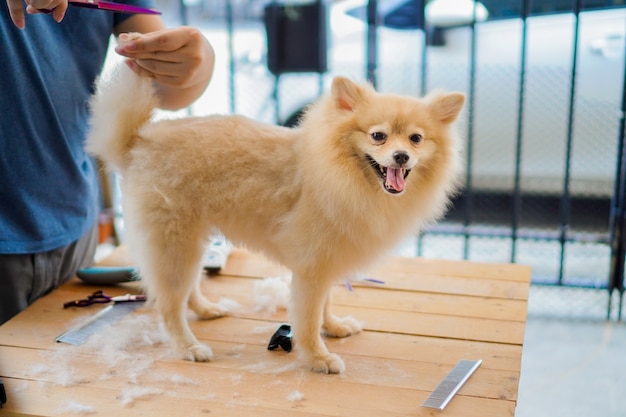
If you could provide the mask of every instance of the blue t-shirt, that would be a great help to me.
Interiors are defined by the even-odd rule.
[[[69,6],[63,22],[57,23],[49,14],[26,15],[26,28],[21,30],[13,25],[5,3],[0,6],[0,253],[37,253],[64,246],[80,238],[95,224],[99,208],[99,192],[96,167],[92,159],[84,152],[83,145],[88,128],[88,101],[94,90],[93,85],[103,66],[113,28],[129,16],[100,10]],[[152,0],[120,0],[144,7],[154,7]]]

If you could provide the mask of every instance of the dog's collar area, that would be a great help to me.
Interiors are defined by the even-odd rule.
[[[381,182],[384,190],[392,194],[398,194],[404,191],[404,185],[403,181],[407,178],[411,170],[404,168],[399,168],[385,167],[377,163],[370,155],[366,154],[369,165],[373,168]],[[389,178],[390,172],[392,176],[396,174],[396,178]],[[400,186],[399,183],[401,178],[402,183]],[[395,187],[391,184],[395,184]]]

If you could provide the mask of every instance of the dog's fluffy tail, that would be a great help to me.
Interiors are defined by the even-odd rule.
[[[91,119],[91,127],[86,143],[86,150],[101,159],[116,170],[123,170],[128,164],[129,152],[138,135],[139,128],[151,119],[153,111],[158,106],[158,101],[152,81],[147,78],[139,77],[123,63],[113,69],[109,77],[98,79],[96,92],[90,101]]]

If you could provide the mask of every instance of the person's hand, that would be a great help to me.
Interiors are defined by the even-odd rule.
[[[27,6],[25,11],[30,14],[45,13],[51,13],[53,18],[58,22],[61,22],[65,15],[68,5],[68,0],[25,0]],[[6,0],[7,5],[12,21],[18,28],[22,29],[25,27],[24,8],[24,0]]]
[[[118,45],[115,50],[119,54],[127,58],[127,65],[138,75],[151,78],[163,86],[179,89],[185,89],[201,83],[206,84],[212,73],[213,63],[213,51],[208,41],[197,29],[190,27],[177,27],[144,34],[132,33],[123,33],[118,38]]]

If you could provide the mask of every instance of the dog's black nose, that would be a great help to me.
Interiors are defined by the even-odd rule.
[[[409,155],[405,152],[395,152],[393,156],[396,163],[400,164],[401,165],[406,163],[409,159]]]

